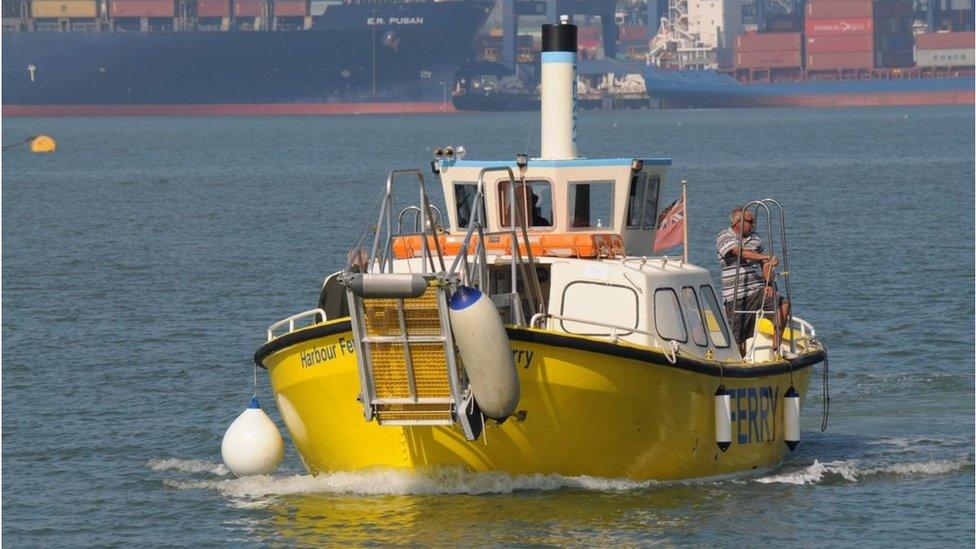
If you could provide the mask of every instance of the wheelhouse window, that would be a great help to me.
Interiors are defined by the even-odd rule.
[[[534,181],[516,182],[514,190],[516,215],[520,217],[525,216],[527,227],[553,227],[553,206],[551,184],[544,180],[532,180]],[[500,182],[498,186],[499,194],[499,214],[502,227],[512,226],[509,190],[509,181],[505,180]]]
[[[659,177],[652,177],[642,170],[632,176],[628,193],[627,214],[627,228],[651,230],[655,228],[660,181]]]
[[[570,228],[592,228],[597,229],[612,228],[613,222],[613,181],[573,182],[569,184],[569,193],[568,202],[570,210]]]
[[[646,181],[642,176],[644,172],[640,172],[632,177],[628,194],[627,213],[627,228],[636,229],[640,227],[642,216],[642,210],[644,203],[644,196],[646,189]]]
[[[457,228],[460,230],[468,228],[470,223],[473,219],[474,206],[474,202],[477,192],[477,184],[470,182],[460,182],[454,184],[455,202],[456,208]],[[483,226],[487,224],[484,211],[482,208],[481,217]]]
[[[682,288],[681,293],[681,303],[684,315],[688,323],[688,327],[691,333],[692,340],[697,346],[707,347],[708,343],[706,332],[697,295],[693,287],[687,286]]]
[[[722,348],[729,347],[729,334],[724,320],[722,311],[717,301],[714,291],[711,286],[703,285],[699,287],[702,298],[704,318],[707,329],[712,342],[715,347]]]
[[[658,288],[654,294],[654,308],[655,326],[658,334],[665,340],[675,340],[681,342],[687,342],[687,332],[677,296],[674,290],[670,288]]]
[[[646,177],[646,190],[644,194],[643,223],[642,228],[646,230],[653,230],[656,226],[660,180],[656,177]]]

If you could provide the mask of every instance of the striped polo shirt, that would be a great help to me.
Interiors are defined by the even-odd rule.
[[[722,269],[721,274],[723,300],[729,302],[733,301],[737,261],[737,256],[731,253],[739,244],[739,234],[731,228],[727,228],[718,235],[716,243],[720,264]],[[764,286],[762,263],[758,261],[748,261],[744,259],[740,263],[738,299],[742,299],[762,290]],[[752,232],[743,236],[742,248],[759,253],[763,252],[762,240],[756,232]]]

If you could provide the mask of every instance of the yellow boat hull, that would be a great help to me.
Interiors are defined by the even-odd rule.
[[[421,427],[383,426],[364,420],[357,363],[348,319],[341,319],[291,333],[262,347],[255,359],[268,370],[278,409],[310,473],[383,468],[411,469],[461,465],[476,471],[501,471],[517,474],[555,474],[666,480],[713,477],[778,466],[784,456],[782,398],[791,383],[805,396],[812,365],[823,359],[819,349],[793,360],[758,365],[724,364],[680,357],[671,365],[663,351],[528,328],[508,328],[521,385],[518,412],[500,425],[490,420],[480,440],[468,442],[458,426]],[[713,394],[722,383],[732,395],[732,446],[724,453],[715,444]]]

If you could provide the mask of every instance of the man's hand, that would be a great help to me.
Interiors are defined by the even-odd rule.
[[[772,286],[768,285],[764,287],[765,297],[768,299],[774,299],[776,295],[776,292]]]

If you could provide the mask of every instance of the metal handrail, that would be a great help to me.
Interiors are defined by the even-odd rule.
[[[458,252],[449,268],[446,268],[440,242],[433,221],[442,219],[440,210],[430,203],[426,190],[423,172],[418,169],[397,169],[389,173],[376,224],[372,229],[373,243],[364,267],[365,272],[375,269],[380,273],[393,272],[393,239],[401,234],[404,216],[409,212],[415,212],[415,228],[422,235],[422,273],[437,273],[448,280],[461,271],[466,284],[476,277],[480,288],[488,294],[486,234],[511,234],[510,248],[511,258],[511,294],[518,295],[518,276],[520,270],[528,290],[525,294],[531,314],[544,310],[544,300],[538,280],[528,236],[526,215],[518,215],[515,190],[516,180],[513,170],[507,166],[493,166],[480,169],[473,204],[473,214]],[[488,233],[484,230],[486,224],[485,183],[486,175],[495,172],[506,172],[509,184],[508,194],[512,226],[507,230]],[[393,185],[396,178],[402,175],[415,175],[418,179],[421,205],[404,207],[397,216],[397,225],[393,226]],[[473,236],[477,231],[479,237],[473,265],[469,265],[467,258]],[[351,254],[347,262],[346,270],[351,271],[355,263],[362,260],[358,253]],[[527,268],[520,249],[520,240],[526,243]],[[357,250],[361,248],[369,234],[367,230],[357,245]],[[525,324],[523,315],[517,315],[518,324]],[[433,237],[433,251],[427,236]]]
[[[417,175],[420,197],[420,216],[421,226],[425,235],[429,231],[433,234],[431,222],[434,218],[431,205],[427,194],[422,170],[414,168],[392,170],[388,175],[385,187],[385,193],[381,204],[377,222],[374,228],[374,239],[365,268],[367,272],[376,265],[380,273],[393,271],[393,240],[400,232],[394,233],[393,226],[393,184],[396,177],[403,175]],[[426,238],[421,238],[423,254],[422,268],[424,273],[438,270]],[[445,268],[439,241],[434,237],[434,242],[437,259],[442,272]],[[356,257],[350,257],[347,263],[347,271],[352,269]],[[381,249],[380,244],[384,236],[384,224],[385,226],[385,243]],[[357,246],[360,247],[367,234],[364,234]]]
[[[512,169],[507,166],[493,166],[480,169],[476,185],[476,193],[472,203],[473,215],[463,240],[449,272],[454,274],[462,264],[465,268],[472,235],[477,231],[479,235],[474,269],[478,269],[479,281],[484,276],[483,284],[488,280],[483,274],[486,267],[485,236],[483,215],[488,210],[485,201],[485,175],[494,172],[507,172],[509,185],[509,203],[511,230],[494,232],[490,234],[510,234],[511,274],[511,294],[518,295],[517,282],[519,269],[521,269],[523,278],[530,287],[527,294],[530,310],[534,314],[543,309],[544,299],[541,293],[541,287],[537,278],[526,226],[527,222],[526,217],[517,215],[515,196],[515,178]],[[530,268],[526,268],[520,252],[518,229],[522,231],[522,239],[526,244],[526,252]],[[524,318],[518,318],[518,323],[524,323]],[[487,293],[487,288],[481,287]]]
[[[320,316],[323,322],[325,322],[327,318],[324,309],[317,308],[301,312],[281,320],[271,325],[267,330],[267,341],[269,342],[278,337],[274,335],[275,330],[287,324],[288,326],[288,331],[281,335],[285,335],[294,331],[296,321],[308,317]]]
[[[414,233],[423,233],[427,229],[419,230],[422,211],[420,207],[415,205],[410,205],[401,210],[397,217],[398,226],[397,230],[398,234],[403,234],[403,216],[409,211],[414,212]],[[436,205],[431,204],[430,207],[433,214],[432,224],[435,228],[441,225],[441,221],[443,217],[442,213]]]
[[[790,322],[788,326],[792,333],[790,338],[791,346],[790,353],[796,354],[795,344],[798,340],[807,345],[816,340],[816,332],[814,327],[809,322],[791,315]],[[742,358],[755,361],[755,356],[759,332],[759,321],[765,311],[740,311],[733,311],[734,314],[750,314],[756,316],[756,324],[753,335],[752,344],[747,350],[746,355]],[[787,328],[788,327],[784,327],[784,333]]]
[[[657,346],[661,346],[660,343],[659,335],[646,330],[642,330],[637,328],[591,320],[550,313],[537,313],[530,318],[529,327],[537,327],[538,322],[542,319],[556,319],[562,321],[574,322],[608,328],[611,329],[611,333],[607,336],[612,342],[616,342],[621,336],[617,334],[617,330],[627,332],[628,336],[631,332],[652,337]],[[540,324],[538,327],[543,328]],[[547,325],[545,329],[549,329]]]
[[[782,275],[785,282],[786,298],[790,305],[787,326],[792,326],[793,319],[792,304],[787,251],[785,226],[786,222],[785,210],[779,202],[771,198],[749,201],[742,207],[740,215],[744,218],[746,212],[752,207],[755,211],[754,215],[758,218],[759,208],[762,207],[766,215],[766,225],[770,252],[775,255],[775,242],[773,238],[773,232],[772,215],[769,207],[770,203],[777,208],[779,214],[780,236],[780,247],[782,251],[783,267]],[[740,220],[738,239],[739,251],[736,256],[736,268],[733,289],[733,308],[738,304],[739,284],[739,279],[742,263],[741,251],[743,250],[742,241],[744,235],[742,224]],[[790,352],[795,354],[795,343],[791,338],[790,345]],[[754,329],[754,337],[758,329],[758,325]],[[739,313],[733,310],[733,314]],[[773,313],[778,314],[778,310]]]

